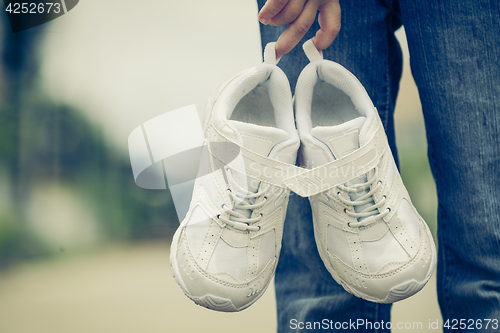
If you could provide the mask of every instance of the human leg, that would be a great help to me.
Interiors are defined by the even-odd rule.
[[[453,319],[465,319],[466,327],[473,323],[472,327],[478,331],[484,330],[486,325],[485,319],[500,318],[500,112],[500,44],[498,40],[500,33],[500,4],[496,1],[412,1],[400,0],[402,14],[410,50],[412,71],[420,94],[427,131],[429,161],[436,181],[439,205],[438,212],[438,296],[444,321],[450,319],[450,327]],[[500,329],[490,322],[488,329],[494,331]]]
[[[319,257],[314,239],[312,217],[309,201],[296,195],[291,195],[284,232],[282,252],[275,279],[278,314],[278,332],[290,331],[290,320],[315,322],[327,319],[336,322],[363,319],[374,322],[389,321],[390,305],[384,305],[368,302],[350,295],[332,279]],[[393,153],[396,155],[393,123],[393,112],[401,70],[401,54],[393,32],[400,26],[396,8],[391,8],[392,4],[373,1],[364,6],[347,1],[340,3],[342,10],[342,29],[331,47],[323,51],[325,58],[338,62],[354,73],[365,87],[378,110],[385,127]],[[291,53],[284,56],[279,64],[289,78],[292,89],[294,89],[297,78],[302,69],[308,62],[300,47],[296,47]],[[270,41],[277,40],[284,27],[260,26],[263,46]],[[316,22],[300,44],[313,36],[318,27]],[[356,332],[374,331],[360,327]],[[259,1],[260,8],[265,1]]]

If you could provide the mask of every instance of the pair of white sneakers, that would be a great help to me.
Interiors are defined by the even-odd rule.
[[[404,299],[418,292],[430,278],[436,263],[436,249],[429,229],[412,204],[397,169],[378,113],[360,82],[341,65],[324,59],[310,39],[303,47],[310,62],[303,70],[297,82],[294,100],[285,74],[276,66],[275,43],[266,45],[263,63],[233,77],[214,94],[207,106],[208,115],[205,127],[206,144],[189,211],[173,238],[170,257],[173,275],[187,296],[199,305],[218,311],[239,311],[251,305],[264,293],[274,274],[280,253],[283,228],[290,191],[309,197],[313,213],[314,232],[319,254],[332,277],[350,293],[372,302],[391,303]],[[305,168],[294,166],[300,146],[300,162]]]

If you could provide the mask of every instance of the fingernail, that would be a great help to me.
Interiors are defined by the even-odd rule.
[[[260,20],[261,23],[266,25],[269,21],[269,19],[267,18],[262,17]]]

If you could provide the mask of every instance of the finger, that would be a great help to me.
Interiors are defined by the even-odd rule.
[[[314,44],[318,50],[322,50],[329,47],[338,34],[340,30],[341,24],[341,11],[340,6],[338,0],[328,2],[322,5],[318,8],[319,12],[318,21],[320,28],[313,39]]]
[[[276,44],[276,52],[278,56],[285,54],[291,51],[308,31],[313,23],[315,19],[317,10],[317,3],[314,1],[308,1],[305,5],[303,10],[299,16],[294,22],[290,23],[288,27],[283,31]]]
[[[268,24],[275,26],[280,26],[291,23],[291,22],[295,21],[302,11],[304,7],[306,0],[290,0],[284,8],[277,14],[268,21]]]
[[[289,1],[290,0],[267,0],[267,1],[261,10],[259,14],[259,19],[263,24],[267,24],[267,22],[277,14],[286,6]]]

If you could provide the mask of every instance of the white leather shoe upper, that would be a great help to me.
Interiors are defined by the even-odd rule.
[[[310,170],[285,182],[291,189],[304,196],[310,196],[317,246],[322,259],[335,280],[347,290],[357,296],[374,302],[389,303],[409,297],[421,289],[430,277],[436,262],[436,250],[429,229],[412,204],[395,164],[383,127],[377,112],[361,84],[353,75],[339,64],[322,59],[321,53],[316,50],[311,40],[303,46],[311,62],[302,72],[297,82],[295,98],[295,111],[298,129],[302,144],[300,163]]]
[[[277,263],[281,246],[282,231],[288,202],[289,191],[280,179],[276,179],[271,171],[284,165],[294,166],[300,142],[294,124],[291,93],[286,75],[276,66],[274,43],[266,49],[266,62],[243,72],[231,79],[216,92],[209,103],[205,135],[207,148],[204,152],[189,211],[175,234],[171,247],[171,264],[174,277],[187,296],[200,305],[217,311],[239,311],[249,306],[261,296],[272,279]]]

